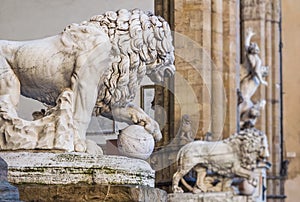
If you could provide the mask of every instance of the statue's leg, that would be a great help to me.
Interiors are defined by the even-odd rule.
[[[76,126],[80,137],[83,142],[86,138],[86,132],[89,125],[98,94],[98,85],[102,75],[105,70],[111,65],[109,57],[110,49],[110,44],[108,38],[107,41],[103,41],[91,50],[87,51],[83,53],[78,57],[76,62],[76,66],[72,75],[71,82],[71,88],[74,93],[74,116],[75,128]],[[92,145],[94,148],[95,144],[88,144],[91,141],[87,142],[87,146]],[[75,149],[76,151],[76,144]]]
[[[231,188],[232,182],[233,180],[230,178],[224,178],[222,184],[222,191],[232,191],[232,186]]]
[[[112,114],[113,118],[117,121],[125,122],[129,124],[135,124],[143,126],[150,134],[152,134],[155,140],[158,141],[162,138],[162,135],[159,126],[159,124],[148,115],[139,107],[131,103],[124,107],[113,107],[112,110]]]
[[[13,106],[16,111],[17,108],[19,103],[20,95],[20,83],[17,77],[4,57],[0,56],[0,96],[7,95],[9,95],[9,101]]]

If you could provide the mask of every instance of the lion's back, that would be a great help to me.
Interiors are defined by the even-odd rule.
[[[206,141],[195,141],[190,143],[189,143],[182,147],[178,153],[177,158],[179,164],[183,164],[187,163],[192,162],[202,163],[207,161],[209,159],[213,159],[213,161],[223,160],[226,155],[232,157],[234,156],[234,152],[232,147],[228,144],[223,142],[223,141],[210,142]]]
[[[85,53],[90,52],[99,44],[109,40],[105,33],[99,28],[92,26],[75,24],[66,28],[61,34],[42,39],[20,42],[10,42],[11,45],[6,47],[11,49],[10,53],[6,55],[6,57],[11,65],[14,72],[20,81],[21,87],[21,94],[48,104],[54,105],[59,94],[66,88],[71,87],[71,77],[75,67],[80,69],[78,58]],[[91,61],[83,61],[84,64]]]

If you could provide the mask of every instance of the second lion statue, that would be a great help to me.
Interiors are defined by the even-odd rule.
[[[103,116],[132,124],[142,125],[158,141],[162,137],[158,123],[147,115],[142,109],[132,103],[141,81],[146,74],[154,83],[161,83],[165,75],[173,75],[175,70],[174,64],[174,51],[171,33],[168,23],[161,18],[137,9],[129,11],[124,8],[116,12],[110,11],[102,15],[93,16],[90,20],[77,24],[72,24],[66,27],[63,32],[55,36],[33,41],[0,41],[0,99],[5,96],[5,102],[10,103],[13,109],[17,108],[19,101],[20,94],[51,106],[56,106],[57,98],[66,90],[73,94],[72,109],[74,126],[78,136],[74,145],[74,151],[87,151],[87,146],[85,142],[85,135],[92,115]],[[1,142],[5,142],[6,135]]]
[[[180,149],[177,156],[177,171],[174,175],[172,185],[173,192],[178,193],[184,192],[183,190],[179,185],[180,180],[189,191],[193,191],[195,193],[213,191],[209,189],[212,183],[207,183],[206,177],[208,172],[213,176],[225,178],[228,178],[224,188],[230,188],[232,179],[237,176],[246,179],[251,185],[256,186],[257,179],[253,178],[254,170],[257,166],[259,162],[263,164],[269,164],[266,160],[269,155],[268,144],[266,135],[260,131],[255,129],[246,129],[238,134],[234,134],[228,138],[221,141],[210,142],[206,141],[195,141],[187,144]],[[184,181],[184,176],[193,169],[197,174],[196,182],[194,187],[192,187]]]

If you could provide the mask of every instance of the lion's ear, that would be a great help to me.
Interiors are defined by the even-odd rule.
[[[68,47],[72,47],[73,43],[73,41],[71,37],[69,32],[64,31],[61,36],[61,41],[64,45],[64,46]]]

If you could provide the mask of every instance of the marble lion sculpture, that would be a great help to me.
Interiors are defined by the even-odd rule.
[[[181,148],[177,156],[177,172],[174,174],[172,188],[175,193],[184,191],[179,185],[180,180],[189,190],[195,193],[203,192],[207,192],[210,185],[206,184],[205,178],[208,171],[213,175],[231,178],[236,176],[244,178],[251,184],[255,185],[256,181],[253,176],[253,169],[256,168],[258,161],[264,162],[269,155],[266,135],[255,129],[246,129],[239,134],[235,134],[228,138],[222,141],[213,142],[199,141],[195,141],[188,144]],[[197,174],[197,178],[195,186],[193,188],[188,184],[187,184],[183,178],[192,168]],[[226,184],[230,186],[231,182]]]
[[[174,60],[174,51],[171,33],[168,23],[160,17],[137,9],[129,11],[124,8],[116,12],[110,11],[102,15],[97,15],[79,24],[72,24],[68,26],[58,35],[42,39],[30,41],[0,41],[0,98],[4,95],[14,109],[18,107],[20,94],[39,101],[48,105],[55,106],[58,97],[66,90],[73,93],[73,107],[72,111],[74,122],[79,138],[74,144],[74,151],[86,151],[85,135],[92,115],[101,115],[119,121],[141,125],[157,140],[161,140],[161,133],[158,123],[152,119],[140,108],[132,103],[141,81],[146,74],[155,83],[162,83],[164,76],[173,75],[175,68],[173,64]]]

